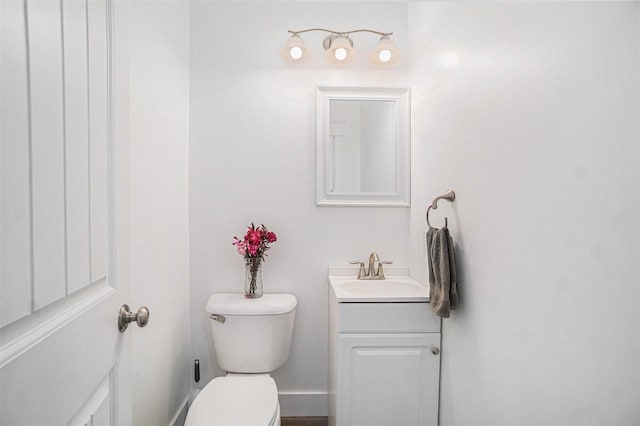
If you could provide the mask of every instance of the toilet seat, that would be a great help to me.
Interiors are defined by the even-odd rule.
[[[274,380],[268,375],[239,374],[215,378],[203,388],[189,409],[185,426],[272,426],[279,425],[279,411],[277,387]]]

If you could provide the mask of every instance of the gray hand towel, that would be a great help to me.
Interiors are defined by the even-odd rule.
[[[453,242],[447,227],[441,229],[433,228],[429,229],[427,235],[427,259],[429,270],[430,298],[433,312],[440,317],[447,318],[450,316],[450,310],[456,309],[458,302],[458,297],[456,275],[456,265]]]

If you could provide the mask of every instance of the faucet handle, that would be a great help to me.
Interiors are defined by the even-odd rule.
[[[360,266],[357,278],[358,280],[362,280],[366,277],[365,276],[364,262],[358,261],[350,261],[350,264],[359,264]]]
[[[392,261],[381,261],[379,262],[378,263],[378,268],[376,276],[379,280],[384,280],[385,278],[383,269],[383,265],[386,264],[391,264],[394,262]]]

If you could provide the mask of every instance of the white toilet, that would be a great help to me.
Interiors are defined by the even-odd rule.
[[[243,294],[214,294],[209,298],[206,309],[209,314],[217,362],[220,368],[229,372],[226,376],[216,378],[206,385],[194,400],[188,412],[185,426],[280,426],[280,410],[276,384],[269,374],[283,365],[288,357],[289,353],[297,303],[296,296],[289,294],[266,294],[257,299],[246,299]]]

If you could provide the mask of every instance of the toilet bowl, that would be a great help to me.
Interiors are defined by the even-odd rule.
[[[230,373],[226,376],[215,378],[204,387],[189,409],[185,426],[280,426],[280,413],[277,388],[275,382],[269,375],[237,374]]]
[[[295,296],[288,294],[266,294],[258,299],[247,299],[241,294],[214,294],[209,299],[206,309],[209,314],[217,365],[228,372],[226,376],[215,378],[205,386],[192,403],[187,413],[186,426],[280,426],[280,411],[276,383],[268,373],[281,367],[288,358],[297,303]]]

